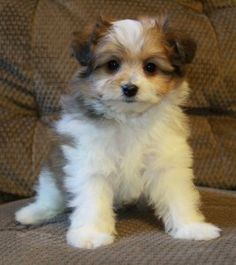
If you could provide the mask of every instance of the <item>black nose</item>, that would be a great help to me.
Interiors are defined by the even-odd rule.
[[[138,90],[138,87],[136,85],[132,84],[125,84],[127,85],[123,85],[122,88],[123,94],[128,97],[132,97],[136,95]]]

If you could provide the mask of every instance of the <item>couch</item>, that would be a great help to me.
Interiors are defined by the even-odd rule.
[[[110,264],[210,264],[236,264],[236,109],[236,2],[232,0],[123,0],[119,1],[111,0],[5,0],[0,2],[0,264],[7,265],[18,264],[22,265],[31,264]],[[26,226],[15,223],[14,213],[17,209],[30,202],[34,194],[32,189],[43,161],[49,150],[49,141],[45,130],[56,118],[60,110],[60,95],[66,90],[67,85],[77,66],[77,62],[70,57],[69,48],[72,32],[80,30],[86,23],[91,22],[100,14],[110,17],[123,18],[147,14],[152,16],[164,12],[169,15],[170,21],[177,30],[181,30],[197,41],[198,48],[194,63],[189,67],[187,76],[192,90],[190,99],[184,109],[190,120],[192,131],[190,141],[194,155],[195,182],[199,187],[202,197],[202,209],[208,221],[218,225],[222,230],[222,236],[215,240],[198,242],[173,239],[164,232],[162,223],[154,218],[152,210],[148,208],[142,209],[132,206],[117,212],[117,224],[118,236],[114,244],[94,250],[79,250],[66,245],[65,235],[68,225],[68,212],[40,225]]]

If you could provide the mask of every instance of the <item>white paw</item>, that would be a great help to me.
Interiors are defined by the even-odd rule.
[[[114,237],[111,233],[102,232],[97,229],[93,227],[83,227],[75,229],[72,228],[68,230],[67,235],[67,240],[68,244],[74,247],[88,249],[93,249],[102,246],[110,244],[114,241]]]
[[[195,223],[187,224],[178,229],[174,232],[171,233],[171,235],[175,238],[193,240],[210,240],[219,237],[221,229],[209,223],[202,222],[199,222]]]
[[[15,213],[15,217],[16,221],[26,225],[32,224],[36,224],[53,217],[57,214],[57,211],[50,209],[39,207],[37,204],[33,203],[27,206],[22,208]]]

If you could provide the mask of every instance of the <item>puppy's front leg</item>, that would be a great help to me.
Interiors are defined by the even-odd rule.
[[[204,218],[199,209],[199,194],[192,181],[193,176],[192,169],[188,168],[171,167],[171,162],[169,166],[170,167],[150,169],[148,177],[149,185],[147,185],[147,191],[151,202],[154,206],[157,215],[159,215],[164,221],[166,231],[176,238],[199,240],[209,240],[218,237],[220,233],[220,229],[213,225],[205,222]]]
[[[63,168],[66,175],[65,182],[66,190],[72,195],[72,199],[69,201],[69,205],[74,208],[70,217],[71,223],[67,235],[67,240],[70,245],[80,248],[94,248],[114,242],[115,224],[113,209],[113,191],[111,185],[109,184],[108,177],[111,173],[113,169],[113,164],[108,157],[105,152],[101,151],[101,148],[95,148],[95,145],[91,153],[81,146],[81,148],[73,147],[63,146],[63,152],[68,161],[67,165]]]
[[[73,181],[71,178],[69,181],[71,186],[69,190],[74,194],[74,198],[70,204],[74,209],[74,210],[70,217],[71,223],[70,227],[67,234],[67,240],[69,244],[75,247],[82,248],[95,248],[104,245],[112,243],[114,239],[115,227],[114,215],[112,206],[113,202],[113,193],[107,182],[100,176],[95,175],[89,177],[87,176],[85,181],[81,182],[77,188],[75,181],[73,186]]]

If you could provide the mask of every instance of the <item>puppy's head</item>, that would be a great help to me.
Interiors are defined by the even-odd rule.
[[[191,40],[176,35],[171,31],[165,18],[162,17],[158,18],[144,18],[137,20],[128,19],[116,21],[105,21],[101,19],[91,28],[87,32],[74,34],[74,39],[72,43],[72,54],[78,60],[80,67],[77,78],[76,87],[80,96],[80,103],[83,97],[84,105],[93,108],[94,113],[103,111],[134,112],[142,112],[151,106],[157,104],[172,91],[177,89],[182,84],[185,73],[185,65],[189,63],[193,60],[196,48],[195,43]]]

